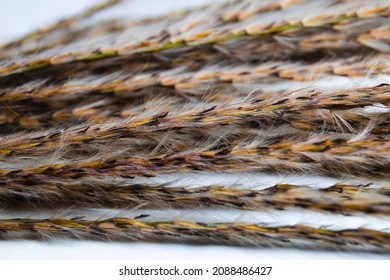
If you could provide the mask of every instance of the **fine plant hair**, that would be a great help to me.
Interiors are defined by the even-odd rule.
[[[54,54],[51,50],[47,50],[32,58],[21,57],[4,63],[0,66],[0,76],[6,76],[18,73],[60,64],[64,64],[76,61],[88,61],[109,58],[135,56],[139,54],[160,52],[168,49],[181,48],[194,45],[209,45],[241,38],[254,37],[266,37],[288,31],[289,34],[308,29],[312,30],[326,25],[335,26],[346,22],[363,20],[367,17],[386,17],[390,14],[386,6],[382,6],[380,1],[374,1],[368,6],[363,8],[353,2],[346,2],[329,0],[319,4],[315,2],[303,2],[288,8],[283,11],[272,11],[264,15],[260,13],[239,23],[235,22],[230,23],[223,20],[223,14],[232,9],[230,5],[218,12],[222,17],[213,16],[211,21],[207,14],[217,12],[213,9],[202,11],[204,20],[198,23],[198,28],[191,28],[196,22],[197,16],[192,20],[187,19],[192,16],[191,12],[178,17],[176,23],[164,18],[157,22],[152,21],[140,26],[130,27],[131,33],[127,29],[121,32],[110,34],[108,38],[121,38],[116,42],[106,44],[100,41],[76,41],[62,47],[60,51]],[[381,39],[370,34],[369,39],[358,37],[351,39],[364,46],[368,45],[375,48],[376,45],[381,45]],[[312,11],[312,15],[308,17],[306,13],[307,8]],[[83,45],[87,46],[79,50],[73,48]],[[125,39],[130,34],[130,38],[139,38],[135,40]],[[167,27],[171,25],[167,34]],[[327,17],[323,17],[324,11]]]
[[[131,0],[110,0],[0,47],[0,240],[28,239],[47,240],[70,239],[133,242],[167,242],[262,247],[286,247],[334,250],[367,251],[390,254],[389,218],[390,214],[390,191],[387,183],[390,179],[390,56],[389,25],[390,7],[388,1],[294,0],[265,1],[243,0],[220,0],[185,10],[173,10],[168,14],[136,19],[119,16],[115,11],[132,9]],[[329,176],[337,183],[320,183],[314,188],[311,183],[291,182],[285,178],[267,185],[265,176],[257,176],[249,187],[228,181],[233,173],[246,178],[258,174],[305,177],[311,175]],[[171,175],[189,179],[193,175],[222,174],[224,180],[216,184],[209,179],[195,187],[189,183],[170,181],[158,182],[158,177]],[[312,224],[304,219],[288,223],[281,215],[293,216],[299,213],[320,218],[319,224]],[[84,216],[83,211],[103,211],[100,218]],[[199,215],[190,218],[177,215],[171,211],[187,212]],[[72,214],[61,218],[55,214],[72,210]],[[244,213],[259,218],[233,218]],[[36,217],[36,211],[47,211],[45,217]],[[110,211],[118,211],[117,215],[106,218]],[[128,216],[120,211],[141,213]],[[266,215],[276,217],[273,221],[267,220]]]
[[[154,87],[173,88],[177,92],[181,92],[192,96],[203,95],[206,89],[220,92],[229,89],[228,84],[239,85],[259,80],[263,83],[276,83],[285,80],[290,80],[301,82],[336,76],[356,77],[375,76],[382,74],[389,74],[388,55],[382,54],[317,60],[307,63],[292,59],[265,61],[251,61],[245,62],[231,54],[230,58],[220,53],[212,54],[210,49],[200,49],[191,55],[179,53],[179,60],[176,53],[163,55],[164,62],[151,58],[146,59],[149,63],[142,62],[129,64],[127,60],[111,63],[98,61],[94,64],[84,65],[75,65],[59,73],[51,71],[42,71],[35,73],[35,79],[26,79],[23,84],[4,83],[0,100],[12,102],[29,99],[34,101],[47,102],[59,100],[71,100],[88,93],[100,92],[104,93],[127,94],[136,91],[135,96],[139,96],[141,89]],[[225,65],[221,64],[220,60],[224,60]],[[192,62],[196,56],[196,63]]]
[[[136,207],[140,206],[157,209],[175,208],[179,209],[214,208],[232,208],[250,210],[260,210],[275,209],[280,210],[298,208],[334,213],[349,214],[365,214],[390,215],[390,190],[386,188],[372,188],[360,185],[336,184],[329,187],[316,189],[303,185],[279,184],[260,190],[247,189],[243,188],[236,189],[234,185],[219,186],[215,185],[193,188],[180,187],[169,184],[152,185],[132,184],[124,182],[112,182],[93,180],[84,180],[80,183],[65,181],[58,181],[54,187],[52,183],[41,181],[34,181],[30,178],[29,180],[9,181],[0,191],[0,207],[14,210],[47,208],[54,209],[61,207],[110,207],[119,209],[131,206]]]
[[[124,178],[138,176],[152,177],[161,174],[175,172],[208,171],[214,172],[261,171],[298,172],[306,173],[311,172],[330,176],[353,175],[365,177],[381,177],[388,180],[389,154],[389,141],[379,136],[367,136],[357,140],[348,134],[325,134],[305,141],[289,140],[273,143],[267,143],[267,139],[248,141],[233,146],[229,146],[218,149],[210,149],[209,145],[203,146],[177,153],[172,153],[149,155],[137,155],[126,150],[117,154],[110,152],[92,157],[69,159],[47,164],[37,164],[33,167],[18,168],[11,164],[9,168],[0,170],[0,178],[4,180],[8,178],[18,180],[26,176],[30,178],[38,176],[44,179],[56,178],[67,179],[84,179],[89,177],[102,178],[108,176],[120,176]]]
[[[362,228],[357,229],[335,230],[320,229],[301,225],[280,227],[252,224],[231,224],[227,223],[207,224],[184,221],[166,221],[144,222],[138,220],[119,217],[105,220],[80,220],[76,217],[69,220],[56,218],[48,219],[16,219],[0,220],[0,239],[38,239],[49,240],[55,238],[64,238],[98,240],[125,241],[172,242],[179,242],[205,244],[218,244],[248,246],[275,247],[294,247],[315,249],[360,250],[387,253],[389,252],[390,233]]]
[[[5,136],[0,144],[0,154],[18,153],[20,149],[24,153],[28,150],[37,151],[42,150],[46,153],[46,145],[56,148],[64,141],[70,144],[80,145],[110,138],[111,139],[120,138],[126,135],[130,138],[135,135],[148,137],[158,132],[177,131],[196,128],[196,129],[217,126],[243,125],[250,126],[257,123],[259,127],[274,126],[279,123],[292,123],[299,127],[300,122],[307,123],[307,118],[304,113],[302,121],[301,112],[313,110],[326,110],[325,114],[330,111],[362,108],[378,104],[386,105],[390,102],[389,85],[382,84],[374,87],[355,88],[344,90],[330,91],[315,91],[306,89],[275,96],[265,93],[260,93],[249,99],[242,102],[240,98],[226,103],[211,102],[211,104],[205,103],[191,105],[187,103],[178,109],[173,108],[169,101],[160,103],[156,111],[153,106],[145,105],[123,113],[127,117],[123,119],[71,127],[64,130],[60,128],[31,134],[22,134]],[[347,116],[340,119],[345,124],[354,119],[353,114],[350,121]],[[319,125],[314,123],[313,128]],[[49,138],[50,142],[46,143]]]

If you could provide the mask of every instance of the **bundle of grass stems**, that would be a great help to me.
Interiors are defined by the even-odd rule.
[[[0,47],[0,239],[76,239],[117,241],[169,242],[258,247],[284,247],[390,253],[390,18],[390,1],[315,0],[220,0],[201,6],[141,19],[119,16],[117,11],[138,12],[131,9],[132,1],[111,0]]]

